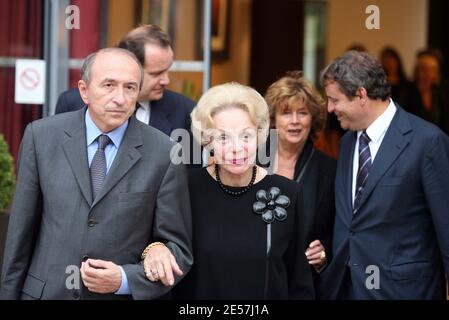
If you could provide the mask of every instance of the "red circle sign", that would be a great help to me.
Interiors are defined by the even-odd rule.
[[[38,86],[40,82],[40,78],[39,74],[36,70],[31,68],[26,68],[28,69],[23,70],[21,74],[20,75],[20,82],[25,89],[29,90],[33,90]]]

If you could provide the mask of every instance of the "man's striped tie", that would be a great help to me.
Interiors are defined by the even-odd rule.
[[[357,175],[356,186],[356,191],[353,208],[354,215],[358,210],[363,193],[363,190],[366,184],[370,169],[372,165],[370,149],[369,148],[369,143],[371,140],[367,134],[365,130],[364,130],[359,138],[359,166]]]

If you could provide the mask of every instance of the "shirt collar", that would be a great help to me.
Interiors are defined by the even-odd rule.
[[[139,101],[140,108],[142,108],[146,111],[149,110],[150,106],[150,101]]]
[[[389,104],[385,111],[366,129],[367,134],[372,142],[377,143],[382,138],[384,134],[387,130],[392,120],[397,108],[391,98]],[[359,138],[362,132],[362,131],[357,132]]]
[[[86,130],[87,146],[91,145],[97,138],[99,135],[104,134],[95,124],[91,118],[88,109],[85,115]],[[126,130],[128,126],[129,120],[126,120],[122,125],[111,131],[107,133],[107,134],[117,149],[120,145]]]

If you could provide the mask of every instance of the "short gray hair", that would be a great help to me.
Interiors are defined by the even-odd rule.
[[[91,79],[91,74],[90,74],[92,66],[96,58],[99,53],[112,52],[122,53],[132,58],[136,62],[139,67],[141,78],[139,86],[139,91],[141,88],[143,83],[143,79],[144,75],[143,68],[140,62],[134,54],[128,50],[120,48],[113,47],[109,48],[101,49],[95,52],[88,55],[85,59],[82,66],[81,71],[81,79],[88,85]]]
[[[337,58],[321,72],[320,83],[324,88],[329,83],[335,82],[339,84],[341,90],[351,101],[356,95],[358,89],[362,87],[366,89],[369,99],[380,99],[385,102],[390,96],[390,85],[388,84],[386,75],[382,67],[376,58],[365,52],[353,51],[347,51],[344,55]]]

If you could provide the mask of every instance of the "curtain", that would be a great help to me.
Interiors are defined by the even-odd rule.
[[[0,57],[13,57],[42,58],[43,10],[43,0],[0,0]],[[14,101],[15,77],[15,67],[0,67],[0,131],[5,137],[14,158],[17,159],[18,151],[21,139],[25,128],[28,123],[41,117],[42,111],[42,106],[38,105],[30,105],[16,104]]]
[[[20,57],[41,59],[43,55],[43,16],[44,0],[0,0],[0,57]],[[15,67],[0,67],[0,131],[5,137],[13,157],[17,159],[18,151],[25,127],[30,122],[42,116],[42,105],[34,105],[16,104],[14,100],[15,80]],[[90,53],[99,49],[101,37],[101,0],[72,0],[71,4],[79,6],[80,12],[80,30],[70,30],[70,58],[78,58],[83,59]],[[69,86],[76,86],[79,79],[79,70],[70,70]]]

